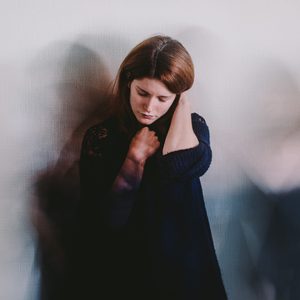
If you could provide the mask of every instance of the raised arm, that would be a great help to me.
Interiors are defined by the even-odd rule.
[[[82,203],[82,214],[90,223],[89,216],[93,215],[96,223],[102,222],[104,226],[108,226],[112,228],[118,228],[126,224],[132,208],[137,190],[140,184],[143,175],[145,162],[159,147],[159,142],[154,132],[145,127],[136,133],[128,147],[124,141],[120,141],[120,137],[117,133],[105,124],[89,130],[86,134],[83,142],[80,163],[80,171]]]
[[[112,188],[112,192],[117,194],[121,194],[127,191],[130,191],[138,188],[143,175],[144,167],[147,158],[154,154],[160,145],[157,137],[153,131],[150,131],[148,127],[143,127],[133,138],[129,147],[128,153],[122,166],[120,171],[115,180]]]
[[[186,97],[182,97],[174,113],[164,146],[163,145],[163,150],[156,155],[160,169],[160,176],[162,184],[166,184],[175,180],[185,180],[191,178],[198,178],[206,172],[210,165],[212,158],[212,152],[210,146],[210,139],[209,130],[204,118],[196,113],[191,114],[189,104]]]
[[[123,164],[114,182],[110,192],[111,206],[111,213],[110,222],[111,226],[117,228],[126,224],[133,205],[135,192],[138,188],[142,179],[145,164],[147,159],[154,154],[159,147],[160,144],[157,137],[153,131],[150,131],[148,127],[144,127],[135,135],[130,144],[129,149]]]
[[[173,115],[171,123],[165,142],[162,153],[164,155],[173,151],[191,148],[197,146],[199,142],[193,130],[191,116],[190,104],[185,93],[184,92],[181,96]]]

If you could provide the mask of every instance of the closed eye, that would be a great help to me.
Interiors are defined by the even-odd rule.
[[[148,97],[149,95],[149,93],[148,92],[143,90],[139,88],[136,89],[138,95],[142,97]],[[162,96],[157,98],[160,100],[158,101],[162,102],[166,102],[170,99],[169,98],[168,96]]]
[[[148,96],[148,93],[140,91],[137,91],[138,95],[143,96],[143,97]]]
[[[159,97],[159,101],[162,102],[167,102],[168,98]]]

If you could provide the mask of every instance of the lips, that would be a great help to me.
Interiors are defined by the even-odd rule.
[[[140,113],[142,116],[143,117],[149,119],[153,119],[155,116],[148,114],[140,112]]]

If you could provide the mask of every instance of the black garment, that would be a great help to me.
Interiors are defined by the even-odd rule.
[[[153,299],[191,300],[195,299],[216,300],[227,299],[219,270],[204,203],[201,185],[199,177],[205,173],[211,162],[211,153],[208,128],[203,118],[193,112],[192,117],[193,129],[200,143],[194,148],[175,151],[162,156],[162,144],[156,153],[146,161],[142,180],[138,189],[120,197],[113,196],[110,190],[126,156],[130,142],[117,128],[113,117],[89,129],[84,137],[80,163],[81,189],[81,197],[79,221],[75,236],[76,241],[71,250],[73,258],[70,262],[74,287],[74,296],[97,299]]]

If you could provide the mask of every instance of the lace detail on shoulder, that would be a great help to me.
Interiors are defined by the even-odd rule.
[[[206,122],[204,118],[197,113],[193,112],[195,113],[192,113],[192,120],[195,122],[202,122],[200,123],[206,124]]]
[[[107,138],[109,131],[103,124],[98,124],[88,129],[86,133],[83,141],[82,150],[82,154],[86,156],[95,157],[102,157],[103,143],[106,138]]]
[[[193,112],[195,113],[192,113],[192,124],[194,131],[197,136],[199,141],[200,141],[208,146],[210,145],[210,141],[209,130],[206,121],[202,116],[197,113]]]

